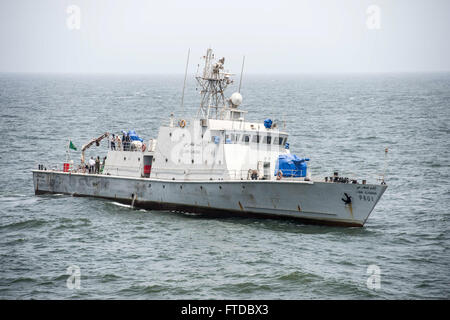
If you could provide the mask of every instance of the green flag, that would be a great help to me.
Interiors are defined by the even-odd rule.
[[[72,142],[73,141],[70,141],[69,146],[70,149],[77,150],[77,149]]]

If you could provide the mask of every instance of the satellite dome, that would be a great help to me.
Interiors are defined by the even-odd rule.
[[[232,94],[230,99],[233,106],[234,107],[235,107],[239,106],[242,102],[242,95],[238,92],[236,92]]]

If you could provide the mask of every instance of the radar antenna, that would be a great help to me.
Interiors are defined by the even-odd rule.
[[[234,82],[229,78],[232,74],[224,71],[224,66],[225,58],[221,58],[216,62],[214,62],[214,55],[211,49],[207,49],[206,55],[203,58],[205,63],[202,75],[196,75],[196,79],[201,89],[200,93],[201,95],[201,101],[197,116],[203,118],[207,119],[211,117],[211,109],[215,110],[215,118],[217,119],[219,115],[218,108],[226,108],[226,100],[224,94],[225,89]]]

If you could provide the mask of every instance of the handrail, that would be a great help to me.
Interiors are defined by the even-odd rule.
[[[143,143],[137,140],[135,141],[129,141],[123,142],[120,140],[116,140],[114,144],[115,145],[112,145],[112,141],[108,139],[108,148],[109,150],[118,151],[134,151],[132,152],[142,151],[142,145]]]
[[[251,174],[257,172],[257,170],[237,170],[228,170],[224,169],[223,181],[259,180],[276,180],[276,176],[270,175],[262,179],[258,172],[256,179],[252,179]],[[97,174],[104,174],[106,168],[111,173],[115,171],[118,173],[118,170],[129,171],[134,171],[141,170],[136,167],[123,165],[104,165],[101,161],[100,166],[100,172]],[[36,163],[34,167],[39,170],[59,172],[64,172],[63,167],[63,163],[44,163]],[[335,180],[333,176],[331,180],[330,177],[325,181],[325,177],[317,177],[317,176],[309,180],[318,181],[333,183],[352,183],[355,179],[359,185],[361,180],[353,177],[346,178],[341,176],[336,178],[343,178]],[[67,173],[79,173],[90,174],[85,166],[71,164]],[[203,177],[192,177],[188,174],[188,181],[198,181],[211,180],[205,176],[209,173],[205,171]],[[283,176],[280,180],[301,180],[305,177]],[[291,172],[300,171],[292,168]],[[218,173],[214,172],[210,173],[214,175]],[[174,175],[178,175],[181,173],[177,173]]]
[[[228,170],[229,176],[221,180],[215,179],[212,181],[244,181],[242,180],[251,181],[291,181],[303,181],[304,177],[284,177],[280,180],[276,180],[272,175],[267,179],[251,179],[251,175],[247,175],[249,174],[248,170]],[[106,175],[102,172],[104,172],[105,166],[101,165],[100,173],[89,173],[87,169],[79,165],[77,168],[73,168],[69,169],[68,173]],[[64,172],[62,168],[61,164],[53,164],[49,165],[43,164],[38,165],[43,167],[40,169],[37,164],[38,170],[54,172]],[[345,181],[333,181],[329,180],[325,182],[332,183],[353,183],[353,179],[357,181],[357,184],[361,184],[360,180],[350,178]],[[190,177],[186,181],[209,181],[212,180],[204,177],[196,178]],[[136,169],[135,167],[127,166],[110,166],[107,171],[119,170],[119,167],[124,168],[132,168]],[[317,177],[309,180],[316,182],[324,182],[323,176],[321,179]]]

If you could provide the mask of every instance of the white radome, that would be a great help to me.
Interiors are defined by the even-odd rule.
[[[233,106],[237,107],[238,106],[242,103],[242,98],[243,100],[242,95],[238,92],[236,92],[232,94],[230,99],[233,105]]]

